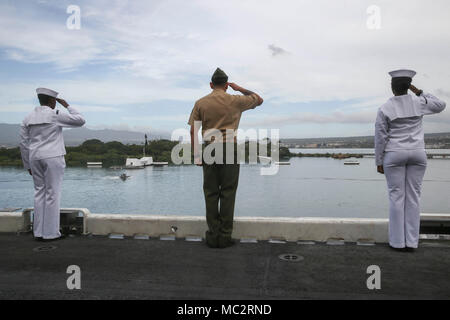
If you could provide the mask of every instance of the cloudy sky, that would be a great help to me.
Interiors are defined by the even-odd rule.
[[[98,0],[94,1],[36,0],[24,1],[0,0],[0,123],[19,123],[28,111],[38,103],[34,91],[39,85],[55,89],[71,104],[78,107],[85,114],[89,128],[115,128],[159,133],[187,127],[186,123],[195,100],[209,93],[210,76],[217,66],[225,70],[232,81],[258,93],[265,99],[265,103],[255,110],[243,113],[241,128],[278,128],[282,137],[352,136],[373,134],[373,124],[377,108],[391,96],[388,71],[399,68],[413,68],[419,72],[414,81],[418,87],[437,95],[445,101],[450,102],[450,2],[446,0],[421,1],[417,0],[378,1],[312,0],[308,1],[260,0],[161,0]],[[425,122],[426,132],[450,132],[450,110],[442,114],[428,117]],[[78,5],[81,11],[81,28],[73,31],[67,27],[69,5]]]

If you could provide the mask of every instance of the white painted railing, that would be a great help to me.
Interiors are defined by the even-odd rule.
[[[326,241],[331,238],[340,239],[351,242],[369,240],[381,243],[387,242],[388,232],[388,219],[348,218],[276,218],[254,217],[236,217],[234,223],[233,237],[237,239],[254,239],[259,240],[280,239],[288,241],[308,240],[319,241]],[[173,236],[177,238],[202,237],[207,229],[205,218],[200,216],[148,215],[107,214],[91,214],[89,210],[84,208],[62,208],[61,214],[77,212],[83,214],[83,234],[103,235],[120,234],[127,236],[144,235],[151,237]],[[21,212],[0,212],[0,232],[17,232],[30,230],[32,208],[28,208]],[[450,222],[450,214],[434,214],[424,213],[420,215],[422,221]]]

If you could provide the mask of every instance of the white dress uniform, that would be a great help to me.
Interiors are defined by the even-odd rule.
[[[446,103],[428,93],[422,93],[419,97],[407,94],[391,97],[378,111],[375,127],[375,150],[376,166],[383,165],[387,182],[390,204],[389,229],[389,244],[395,248],[417,248],[419,239],[420,217],[420,198],[422,182],[425,173],[427,162],[427,157],[425,151],[424,135],[422,121],[423,116],[438,113],[445,109]],[[405,73],[401,70],[396,73],[390,75],[412,77],[415,73]]]
[[[31,169],[34,185],[35,192],[34,201],[34,236],[46,239],[54,239],[61,236],[59,231],[60,225],[60,197],[65,164],[64,156],[66,153],[63,137],[63,127],[70,128],[83,126],[85,121],[82,115],[74,108],[70,106],[67,107],[68,113],[63,113],[52,109],[46,106],[37,106],[30,114],[25,117],[21,127],[20,138],[21,138],[20,147],[23,163],[26,170]],[[56,97],[58,93],[48,89],[39,88],[36,92]]]

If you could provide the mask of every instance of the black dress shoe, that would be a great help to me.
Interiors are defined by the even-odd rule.
[[[206,231],[205,236],[205,241],[206,245],[210,248],[217,248],[218,246],[218,236],[213,234],[209,231]]]
[[[40,242],[42,242],[44,239],[41,237],[34,237],[34,240]]]
[[[415,252],[415,248],[410,247],[406,247],[405,250],[405,252]]]
[[[233,246],[236,242],[232,238],[224,237],[219,237],[218,246],[220,248],[225,248]]]

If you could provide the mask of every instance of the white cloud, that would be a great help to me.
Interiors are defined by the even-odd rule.
[[[188,120],[190,115],[188,114],[173,114],[175,115],[157,116],[128,116],[122,117],[122,120],[130,122],[130,121],[138,123],[144,122],[153,123],[157,123],[161,121],[178,122],[187,123]]]
[[[0,113],[20,113],[29,112],[32,110],[30,106],[31,105],[21,104],[16,104],[12,105],[4,105],[0,106]],[[5,121],[2,118],[1,122]]]
[[[70,104],[78,110],[83,113],[112,113],[119,112],[120,110],[116,108],[111,107],[99,106],[84,105]],[[34,106],[31,104],[17,103],[19,104],[11,104],[0,106],[0,112],[17,113],[26,113],[31,112]],[[58,105],[59,108],[63,109],[64,108]]]
[[[89,31],[89,30],[71,31],[65,28],[65,24],[58,25],[50,19],[46,19],[41,16],[36,16],[29,14],[11,6],[4,4],[0,6],[1,11],[0,28],[0,46],[5,49],[6,56],[10,59],[30,63],[53,63],[62,71],[72,70],[81,65],[99,57],[101,53],[100,45]],[[66,12],[62,10],[62,15]]]
[[[317,114],[309,112],[303,112],[286,115],[268,115],[264,116],[259,120],[246,121],[245,126],[252,126],[257,127],[262,126],[277,127],[285,125],[291,125],[308,123],[323,124],[335,124],[339,123],[350,124],[373,123],[376,117],[376,112],[368,111],[347,113],[343,113],[338,111],[335,111],[329,114]]]
[[[82,30],[70,31],[65,28],[66,14],[63,1],[41,4],[61,12],[61,17],[44,17],[31,7],[19,8],[5,4],[0,4],[0,47],[8,59],[33,63],[51,63],[60,71],[77,70],[81,66],[95,66],[98,62],[110,67],[111,73],[95,75],[80,74],[74,79],[47,80],[46,85],[59,89],[64,97],[82,105],[100,106],[96,112],[123,105],[168,99],[182,101],[193,101],[208,92],[209,76],[218,65],[229,74],[231,80],[258,92],[267,100],[276,101],[282,109],[284,102],[333,101],[347,101],[356,98],[359,102],[349,106],[338,106],[328,115],[303,113],[286,116],[270,115],[260,123],[271,121],[281,124],[291,122],[332,123],[370,123],[375,111],[390,95],[388,70],[401,67],[410,67],[419,71],[414,82],[420,87],[449,99],[450,67],[450,22],[448,15],[450,4],[447,0],[423,1],[395,1],[381,0],[376,3],[381,9],[381,30],[369,30],[366,26],[367,15],[366,10],[372,1],[347,0],[285,1],[230,0],[223,2],[203,0],[115,1],[100,0],[95,1],[78,1],[82,11]],[[10,104],[24,104],[30,100],[22,97],[30,95],[42,79],[30,79],[26,83],[4,82],[0,93]],[[279,54],[287,50],[290,54]]]
[[[90,129],[97,130],[103,130],[107,129],[112,130],[127,131],[145,133],[150,133],[153,137],[157,136],[158,137],[166,138],[170,137],[171,133],[170,131],[166,130],[155,129],[153,126],[143,125],[131,125],[128,123],[119,123],[115,124],[109,124],[89,125],[85,126]]]
[[[121,110],[120,109],[112,107],[102,106],[81,105],[80,105],[72,104],[72,106],[73,106],[83,113],[90,113],[94,112],[96,113],[101,112],[99,113],[106,112],[104,113],[118,112]]]
[[[158,80],[170,87],[180,80],[188,81],[192,75],[207,75],[218,65],[223,66],[233,79],[253,86],[269,97],[278,97],[283,101],[304,101],[358,98],[389,93],[387,71],[403,65],[417,68],[419,72],[418,80],[434,88],[448,79],[449,61],[450,23],[447,18],[448,1],[436,1],[432,4],[420,1],[380,1],[382,28],[376,31],[366,29],[367,9],[371,1],[347,1],[345,5],[335,1],[230,1],[219,3],[212,1],[112,1],[81,2],[84,22],[81,31],[68,31],[60,21],[35,20],[31,12],[23,17],[22,12],[2,6],[0,45],[8,50],[9,58],[27,61],[52,62],[61,68],[70,68],[99,59],[119,62],[119,67],[134,75]],[[289,47],[291,55],[278,55],[275,60],[267,49],[267,43],[277,42]],[[42,41],[43,34],[50,41]],[[420,75],[427,72],[428,79]]]

